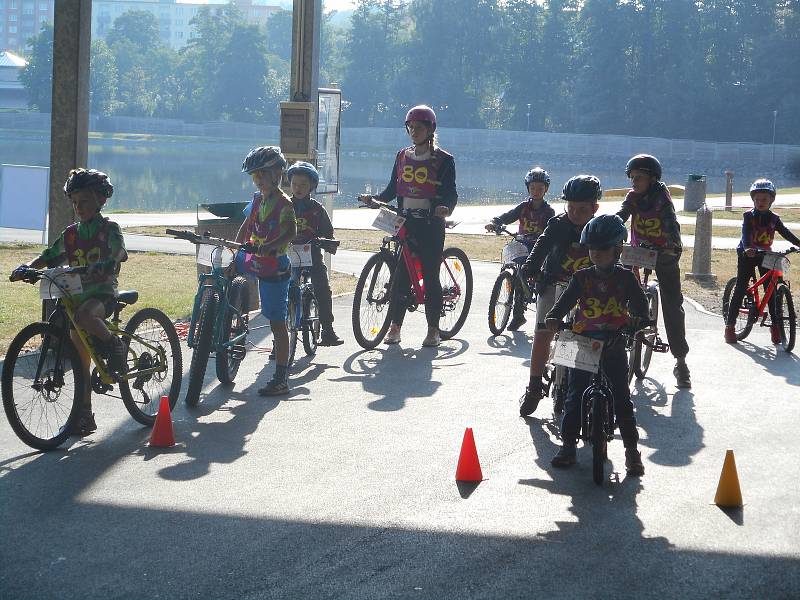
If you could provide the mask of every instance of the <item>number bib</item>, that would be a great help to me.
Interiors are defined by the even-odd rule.
[[[520,213],[518,234],[533,238],[541,234],[545,227],[551,215],[547,204],[543,204],[538,210],[534,209],[531,202],[527,202],[523,207]]]
[[[751,221],[749,247],[753,247],[766,250],[771,249],[774,238],[777,222],[777,217],[772,213],[769,217],[764,218],[754,213]]]
[[[93,237],[89,239],[81,239],[78,233],[78,224],[74,223],[65,229],[63,238],[65,252],[69,266],[74,267],[87,266],[109,258],[111,254],[108,219],[102,218],[102,222],[97,228]],[[108,279],[107,275],[99,273],[91,276],[85,274],[81,276],[85,283],[97,283]]]
[[[666,199],[660,196],[652,205],[648,210],[642,210],[637,203],[637,211],[633,215],[631,231],[631,243],[634,247],[644,244],[655,246],[665,246],[668,240],[666,234],[663,229],[663,225],[661,217],[662,210]]]
[[[413,148],[401,151],[397,162],[396,183],[396,193],[398,197],[408,198],[429,199],[435,198],[437,194],[440,160],[432,155],[423,160],[418,160],[414,157]]]
[[[271,211],[262,210],[263,199],[261,193],[255,193],[252,210],[256,214],[250,234],[249,241],[256,246],[263,245],[278,238],[280,234],[280,216],[283,209],[290,201],[285,195],[279,194],[275,204]],[[244,259],[244,265],[247,270],[259,277],[273,277],[279,274],[279,263],[276,256],[258,256],[247,253]]]
[[[572,242],[567,250],[566,256],[561,265],[561,274],[560,279],[564,281],[568,280],[575,273],[590,266],[590,261],[587,247],[583,246],[577,242]]]
[[[295,213],[297,224],[297,234],[293,241],[294,244],[305,244],[310,240],[317,237],[322,217],[321,212],[313,201],[309,201],[309,205],[301,207],[298,202],[294,202]]]
[[[580,333],[608,331],[614,331],[625,325],[628,313],[626,305],[627,301],[624,282],[620,277],[601,278],[596,276],[593,269],[588,269],[574,275],[581,288],[581,298],[574,318],[573,331]]]

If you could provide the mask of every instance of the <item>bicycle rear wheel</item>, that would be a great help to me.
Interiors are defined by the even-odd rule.
[[[228,292],[228,306],[222,320],[220,342],[225,343],[243,334],[245,336],[236,343],[236,351],[231,345],[224,348],[218,348],[215,357],[217,378],[223,383],[227,384],[232,383],[238,372],[239,367],[246,353],[246,337],[249,325],[247,311],[249,307],[249,290],[247,280],[243,277],[236,277],[231,281]]]
[[[607,410],[607,405],[605,397],[601,393],[596,393],[592,395],[591,403],[592,409],[590,424],[591,429],[590,438],[592,446],[593,462],[593,480],[598,485],[602,485],[605,478],[604,473],[604,469],[607,452],[607,440],[604,426],[608,419]]]
[[[745,339],[749,334],[754,324],[758,318],[758,310],[753,293],[750,290],[755,283],[755,279],[751,277],[747,283],[747,288],[734,324],[736,339],[740,341]],[[727,318],[730,306],[730,302],[736,283],[736,278],[731,278],[726,285],[723,296],[723,318]]]
[[[382,341],[388,329],[390,322],[390,316],[391,282],[394,269],[394,265],[388,262],[383,254],[378,253],[369,258],[360,275],[356,286],[353,303],[351,320],[355,339],[360,346],[365,349],[373,349]]]
[[[503,270],[495,281],[491,293],[488,311],[488,323],[491,333],[495,335],[500,335],[506,327],[512,311],[514,296],[514,284],[513,275],[510,271]]]
[[[778,321],[780,331],[781,345],[784,351],[791,352],[794,348],[796,337],[796,315],[790,291],[787,285],[781,285],[777,288],[775,305],[776,317]]]
[[[440,335],[442,339],[452,338],[462,327],[469,313],[472,298],[473,280],[471,265],[466,254],[460,248],[447,248],[443,252],[439,275],[442,286],[443,308],[443,314],[440,320]]]
[[[319,311],[317,302],[313,293],[306,293],[303,298],[302,337],[303,345],[306,355],[311,356],[315,355],[318,347],[320,336],[321,327],[319,317]]]
[[[33,323],[20,331],[10,345],[3,364],[2,375],[2,397],[4,409],[10,425],[19,439],[27,445],[39,450],[51,450],[62,444],[69,437],[70,426],[78,416],[79,405],[85,394],[86,381],[77,350],[63,330],[46,323]]]
[[[120,393],[125,407],[135,420],[145,426],[153,426],[162,396],[167,396],[171,410],[177,402],[182,382],[182,357],[179,338],[172,322],[163,312],[154,308],[145,308],[135,313],[126,325],[123,340],[127,347],[128,372],[133,375],[139,371],[155,370],[155,372],[137,376],[120,382]]]
[[[190,365],[189,376],[189,382],[185,402],[188,406],[192,407],[197,405],[204,381],[209,357],[213,340],[214,327],[220,301],[220,295],[218,290],[211,288],[203,290],[199,307],[199,314],[196,327],[196,335],[194,339],[194,348]]]

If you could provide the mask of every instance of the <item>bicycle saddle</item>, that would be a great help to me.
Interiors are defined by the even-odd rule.
[[[132,290],[128,290],[126,291],[118,291],[115,298],[117,302],[122,303],[126,305],[130,305],[135,304],[138,300],[138,291]]]

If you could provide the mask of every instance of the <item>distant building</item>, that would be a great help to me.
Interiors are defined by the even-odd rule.
[[[149,11],[157,18],[161,37],[165,44],[177,49],[183,47],[193,35],[193,31],[189,24],[200,8],[207,6],[213,11],[221,10],[222,5],[214,4],[178,3],[174,0],[92,0],[92,36],[105,37],[112,27],[115,19],[124,13],[132,10]],[[28,40],[38,34],[42,23],[53,23],[54,5],[56,0],[0,0],[0,50],[8,49],[21,54],[28,54]],[[268,5],[264,0],[235,0],[248,23],[263,26],[274,12],[281,10],[279,6]]]
[[[23,58],[9,51],[2,51],[0,54],[0,108],[27,108],[27,95],[25,89],[18,76],[27,63]]]

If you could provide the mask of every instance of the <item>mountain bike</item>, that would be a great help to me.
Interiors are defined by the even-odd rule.
[[[287,251],[292,269],[288,295],[287,327],[289,334],[289,354],[288,365],[291,366],[294,360],[299,334],[302,333],[302,341],[304,350],[307,356],[315,355],[319,344],[321,329],[318,306],[311,277],[312,257],[312,246],[318,246],[330,254],[335,254],[340,243],[338,240],[315,238],[304,244],[291,244]]]
[[[390,322],[392,290],[398,285],[397,266],[402,260],[405,265],[411,282],[411,288],[405,298],[406,309],[411,312],[424,304],[425,294],[421,264],[418,257],[411,251],[407,242],[408,236],[398,208],[373,199],[366,207],[382,209],[381,216],[392,234],[384,237],[379,252],[370,257],[364,267],[357,282],[352,311],[352,324],[356,340],[363,349],[372,349],[379,345],[388,331]],[[441,339],[450,339],[461,329],[468,315],[472,297],[473,279],[471,266],[467,255],[460,248],[450,247],[443,250],[440,272],[443,301],[440,328]],[[406,212],[419,218],[432,218],[430,211],[413,209]],[[446,221],[446,228],[455,227],[454,222]]]
[[[637,247],[625,246],[621,259],[622,264],[631,268],[646,295],[648,304],[648,318],[651,323],[649,327],[639,331],[633,336],[627,339],[627,349],[629,353],[628,383],[632,381],[634,377],[641,380],[645,377],[650,365],[653,352],[664,353],[669,352],[669,346],[660,336],[658,329],[659,305],[659,287],[657,281],[648,281],[654,270],[658,256],[658,249],[641,246]]]
[[[147,426],[154,424],[161,396],[167,396],[171,407],[175,406],[181,388],[182,364],[180,343],[172,321],[160,310],[148,308],[137,311],[123,328],[119,314],[124,308],[137,302],[138,291],[119,291],[108,304],[106,325],[111,333],[121,339],[127,352],[125,373],[114,373],[98,350],[98,341],[75,323],[76,297],[82,290],[80,276],[88,267],[59,267],[54,269],[23,268],[21,280],[33,284],[40,282],[40,296],[44,299],[55,299],[55,306],[46,321],[33,323],[22,329],[11,342],[2,368],[2,397],[5,413],[14,432],[25,444],[40,450],[51,450],[62,444],[69,436],[74,422],[79,418],[80,406],[89,391],[107,396],[117,385],[124,405],[135,421]],[[87,382],[78,351],[69,334],[72,327],[94,365]]]
[[[766,321],[770,313],[767,309],[770,303],[774,301],[775,324],[779,325],[781,344],[784,351],[791,352],[794,348],[796,337],[796,316],[789,283],[783,279],[788,273],[790,262],[787,255],[800,251],[800,249],[793,247],[784,252],[757,251],[762,257],[761,266],[767,269],[766,273],[756,280],[755,276],[751,278],[735,323],[736,339],[740,341],[745,339],[751,331],[754,324],[760,319],[762,327],[772,325]],[[729,311],[730,301],[737,279],[734,277],[727,282],[723,296],[723,314],[726,318]],[[762,286],[767,287],[760,298]]]
[[[529,285],[528,281],[520,275],[521,264],[516,261],[529,255],[528,246],[524,244],[525,236],[513,233],[504,227],[495,227],[494,231],[498,236],[502,233],[508,234],[512,239],[503,248],[501,254],[501,271],[494,283],[490,297],[488,312],[488,324],[492,335],[500,335],[505,329],[509,320],[517,294],[521,294],[526,308],[537,301],[533,287]]]
[[[243,248],[252,250],[248,245],[210,236],[209,234],[199,235],[191,231],[167,229],[166,233],[178,239],[183,239],[198,246],[197,263],[211,268],[211,273],[200,273],[198,289],[194,301],[187,343],[193,351],[189,372],[189,382],[185,400],[187,406],[196,406],[203,386],[209,355],[214,352],[217,379],[222,383],[232,383],[237,375],[239,367],[246,354],[247,337],[250,330],[248,314],[249,300],[249,290],[246,278],[235,275],[235,263],[236,251]]]

